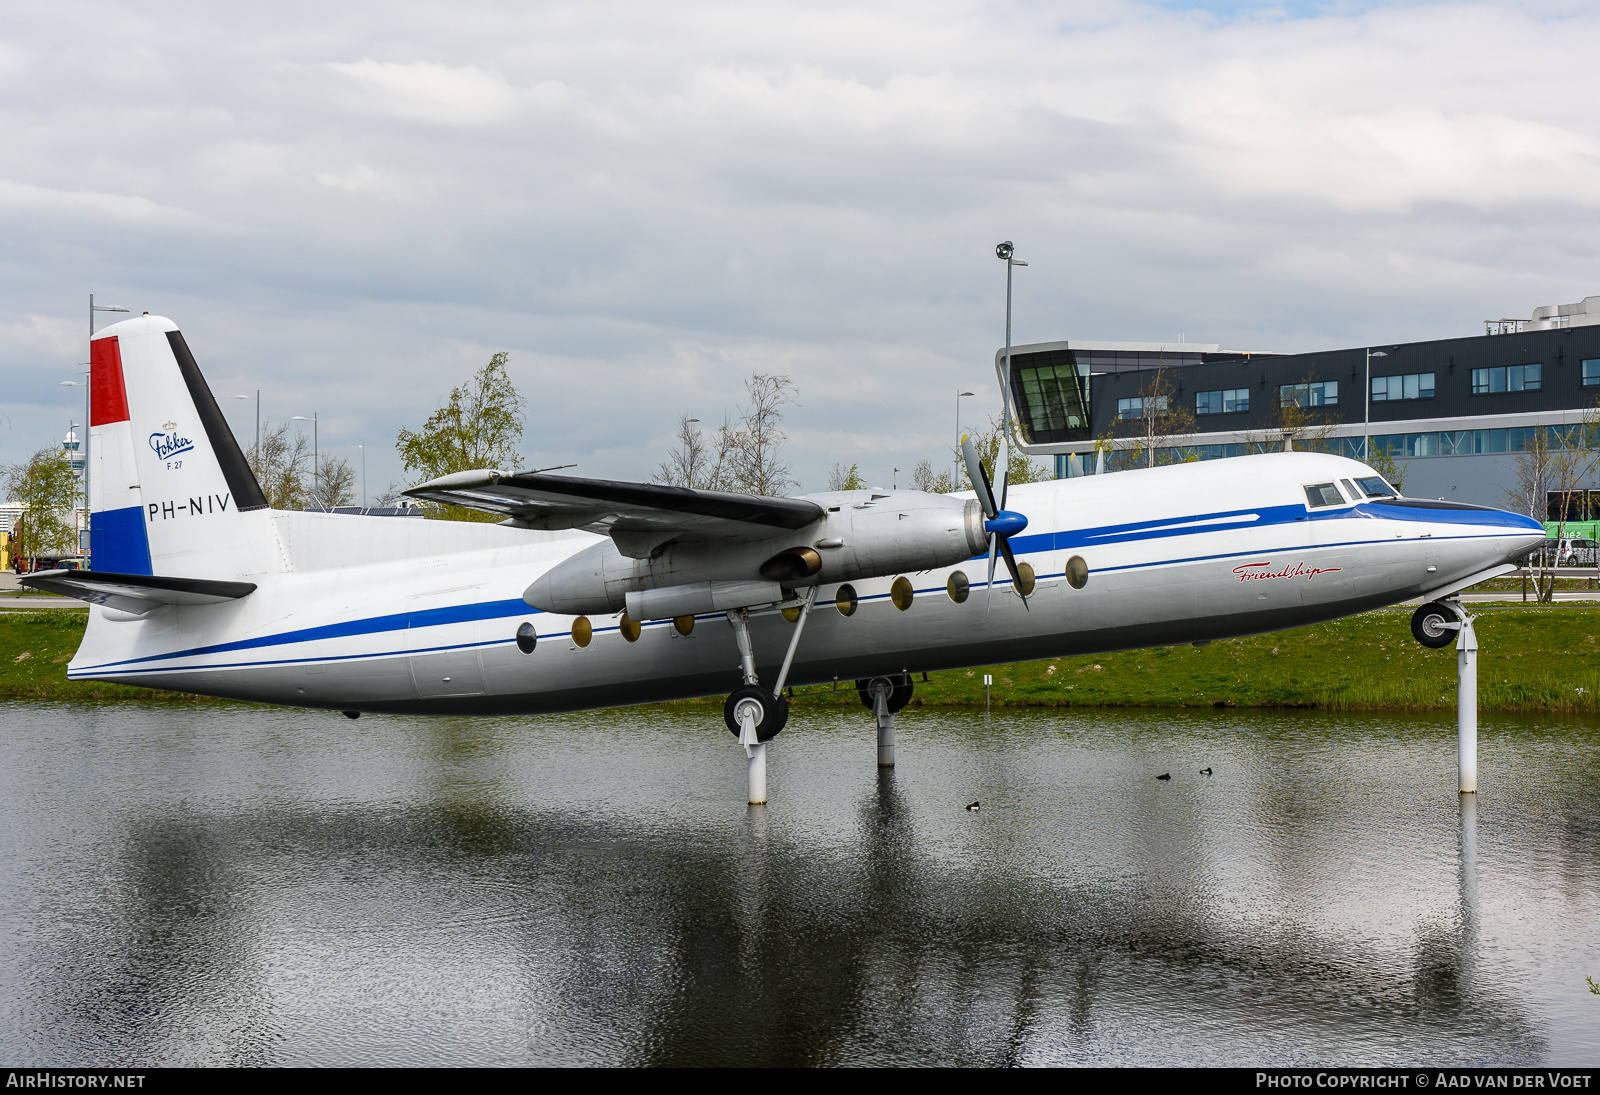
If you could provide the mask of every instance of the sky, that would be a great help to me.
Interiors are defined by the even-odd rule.
[[[993,246],[1015,240],[1014,342],[1093,339],[1217,342],[1230,349],[1303,351],[1482,333],[1482,321],[1600,294],[1600,76],[1600,6],[1571,4],[971,2],[761,4],[682,2],[220,5],[4,2],[0,32],[0,463],[21,460],[82,417],[82,389],[61,386],[87,361],[88,297],[175,320],[246,446],[254,430],[254,393],[271,421],[317,413],[321,449],[365,462],[369,494],[404,478],[393,443],[499,349],[529,406],[522,467],[577,463],[572,475],[645,479],[668,451],[680,413],[714,424],[738,407],[751,372],[787,373],[798,388],[786,450],[803,490],[822,490],[833,462],[857,463],[872,484],[902,483],[919,458],[948,459],[960,389],[967,423],[999,411],[992,355],[1003,342],[1005,270]]]

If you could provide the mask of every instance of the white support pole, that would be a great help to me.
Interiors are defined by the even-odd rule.
[[[1460,627],[1457,641],[1458,659],[1458,757],[1459,791],[1463,794],[1475,793],[1477,789],[1477,666],[1478,648],[1471,618],[1460,605],[1452,605],[1460,615]]]
[[[767,801],[767,790],[766,769],[767,743],[758,743],[748,751],[747,767],[748,789],[748,803],[752,805],[764,805]]]
[[[876,678],[872,684],[873,707],[877,725],[878,747],[878,766],[882,768],[893,768],[895,763],[894,713],[889,710],[888,701],[893,686],[884,678]]]

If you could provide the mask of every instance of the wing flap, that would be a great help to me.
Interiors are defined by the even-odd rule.
[[[254,583],[75,570],[54,570],[21,576],[19,580],[24,587],[55,593],[126,612],[141,615],[166,605],[200,605],[221,603],[246,597],[257,588]]]

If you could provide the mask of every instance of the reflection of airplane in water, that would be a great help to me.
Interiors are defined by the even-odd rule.
[[[169,320],[144,316],[103,329],[92,342],[93,571],[30,575],[24,583],[92,601],[90,624],[69,675],[238,699],[358,712],[511,713],[569,710],[730,692],[724,715],[752,758],[752,799],[766,798],[753,769],[788,715],[784,687],[853,680],[885,729],[913,692],[912,674],[1007,661],[1211,640],[1303,625],[1424,596],[1412,630],[1431,646],[1451,641],[1449,595],[1504,570],[1544,538],[1538,521],[1465,504],[1399,498],[1370,467],[1338,456],[1288,452],[1006,488],[1003,453],[994,492],[968,445],[977,496],[869,490],[774,498],[496,470],[457,473],[412,489],[413,496],[503,515],[500,525],[271,511],[181,335]],[[1009,579],[987,590],[999,558]]]

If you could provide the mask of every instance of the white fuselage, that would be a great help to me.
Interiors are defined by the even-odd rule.
[[[821,585],[788,680],[795,685],[1217,639],[1298,626],[1458,588],[1462,580],[1509,563],[1542,541],[1543,529],[1530,519],[1499,511],[1370,501],[1312,510],[1305,484],[1374,474],[1354,460],[1288,452],[1011,487],[1008,506],[1027,515],[1029,527],[1011,543],[1039,580],[1026,608],[1000,570],[991,600],[984,588],[987,559],[909,575],[916,597],[905,611],[890,602],[892,575],[853,583],[861,603],[850,618],[835,611],[835,585]],[[537,612],[521,600],[530,582],[602,538],[586,532],[533,532],[493,525],[262,511],[247,515],[277,546],[279,561],[257,576],[255,593],[227,604],[162,608],[138,619],[91,607],[91,625],[69,675],[270,703],[370,712],[503,713],[569,710],[727,693],[741,682],[734,631],[720,614],[701,616],[686,637],[668,621],[646,623],[637,641],[626,641],[616,616],[593,618],[593,641],[581,648],[572,639],[572,617]],[[750,620],[761,680],[772,681],[795,626],[774,611]],[[876,517],[897,505],[894,491],[827,496],[845,516]],[[972,581],[971,597],[959,605],[946,593],[947,578],[958,568]],[[1088,583],[1075,589],[1062,576],[1073,555],[1089,564]],[[523,621],[535,625],[538,647],[524,655],[514,641]]]

